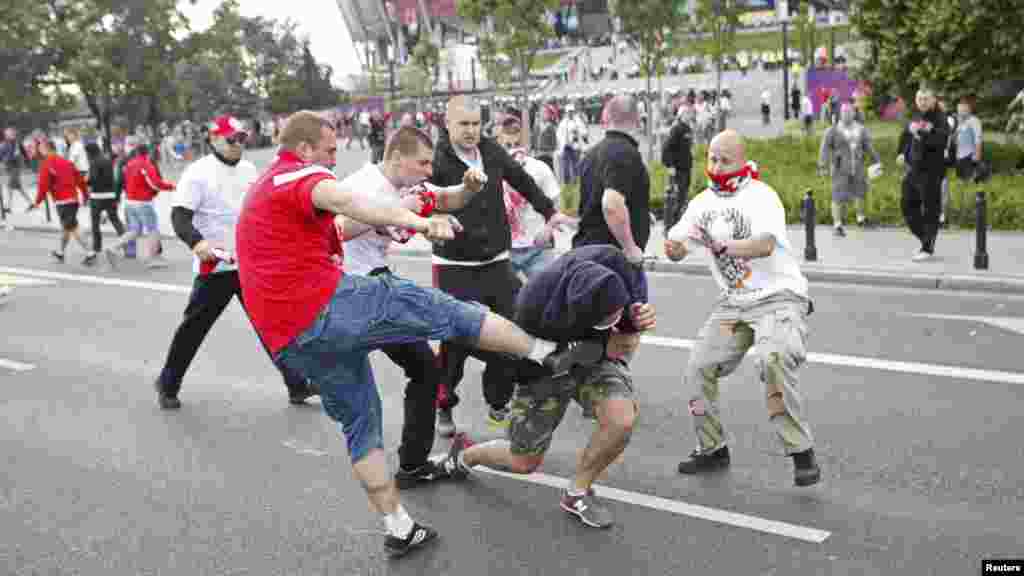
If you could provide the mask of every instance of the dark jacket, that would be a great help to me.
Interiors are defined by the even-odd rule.
[[[950,134],[949,127],[945,114],[935,108],[924,114],[917,112],[913,115],[911,122],[923,120],[931,123],[932,129],[927,132],[919,132],[919,138],[914,138],[909,129],[909,122],[901,134],[898,146],[898,153],[903,154],[909,173],[913,176],[927,176],[933,178],[940,178],[945,170],[945,159],[946,149]]]
[[[516,190],[547,220],[555,211],[555,207],[518,163],[501,147],[489,139],[481,139],[479,147],[485,173],[488,179],[486,185],[462,210],[453,213],[465,229],[453,239],[433,248],[434,255],[449,260],[475,262],[484,262],[492,259],[511,248],[511,233],[506,214],[502,182],[506,181]],[[450,141],[441,137],[435,150],[431,183],[441,187],[461,184],[463,176],[468,167],[457,155]]]
[[[663,165],[687,173],[691,172],[693,159],[692,154],[692,131],[686,122],[677,120],[671,129],[668,137],[661,150],[661,160]]]
[[[114,169],[112,161],[107,156],[90,157],[89,185],[93,195],[97,193],[114,193],[114,199],[120,199],[120,190],[116,188]]]
[[[600,313],[595,313],[592,303],[595,294],[587,292],[587,284],[579,281],[580,271],[595,264],[602,266],[621,278],[631,296],[631,303],[648,302],[648,288],[645,273],[639,268],[629,263],[620,249],[610,245],[591,245],[573,249],[565,253],[537,274],[521,289],[517,298],[515,322],[531,335],[560,343],[584,340],[594,336],[593,327],[604,319]],[[625,306],[622,319],[616,327],[622,332],[635,332],[629,306]]]

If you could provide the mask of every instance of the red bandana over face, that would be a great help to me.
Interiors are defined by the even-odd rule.
[[[732,196],[744,184],[751,179],[759,180],[759,171],[757,165],[752,161],[748,161],[745,165],[738,170],[726,173],[713,174],[706,169],[705,171],[709,181],[709,186],[718,196]]]

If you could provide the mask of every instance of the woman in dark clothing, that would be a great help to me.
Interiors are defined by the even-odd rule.
[[[97,254],[102,252],[102,238],[100,230],[101,215],[105,213],[116,231],[119,237],[125,233],[125,229],[118,215],[118,206],[120,191],[115,185],[114,170],[111,159],[103,154],[98,145],[94,143],[90,143],[84,146],[90,162],[89,178],[90,196],[91,228],[93,247],[93,255],[87,257],[85,263],[91,265],[95,262]]]

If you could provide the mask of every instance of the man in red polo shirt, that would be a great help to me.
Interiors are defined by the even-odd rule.
[[[300,111],[289,117],[280,135],[281,153],[247,193],[236,231],[240,284],[253,324],[276,359],[319,386],[325,413],[340,424],[346,437],[353,468],[375,509],[383,515],[388,534],[384,548],[393,556],[402,555],[437,537],[435,529],[414,522],[402,506],[383,451],[381,402],[367,354],[384,346],[426,340],[455,340],[471,346],[544,362],[558,372],[575,364],[596,362],[592,351],[576,349],[552,355],[556,344],[531,337],[516,325],[476,304],[461,302],[444,293],[389,276],[367,277],[343,273],[335,259],[341,248],[335,224],[336,215],[377,228],[393,226],[422,233],[432,241],[450,240],[460,228],[456,220],[443,213],[424,218],[402,206],[398,200],[370,194],[359,186],[360,178],[338,182],[327,166],[333,166],[338,143],[332,122],[312,112]],[[397,153],[398,187],[417,185],[431,175],[433,151],[430,137],[423,132],[419,145]],[[480,188],[484,179],[478,171],[467,171],[463,186],[438,193],[437,210],[444,212],[461,209]],[[457,464],[464,443],[457,440],[443,465],[457,478],[464,477],[465,468]]]
[[[163,180],[158,169],[149,158],[149,146],[142,144],[133,151],[133,156],[124,167],[123,176],[125,191],[125,206],[128,231],[114,244],[103,250],[111,267],[116,267],[118,255],[117,250],[140,237],[145,238],[143,254],[148,268],[159,268],[166,267],[167,263],[159,254],[160,237],[157,213],[153,204],[154,197],[162,191],[174,190],[176,184]]]
[[[52,142],[44,139],[38,142],[39,155],[44,158],[40,165],[38,177],[38,191],[32,209],[38,208],[43,202],[48,194],[52,196],[62,227],[59,248],[50,253],[59,262],[64,263],[66,246],[73,237],[87,254],[84,260],[89,261],[95,258],[95,254],[81,237],[78,228],[77,213],[79,208],[77,187],[79,175],[75,165],[57,154]]]

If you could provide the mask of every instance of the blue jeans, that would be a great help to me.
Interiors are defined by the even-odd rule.
[[[159,233],[158,222],[158,217],[155,208],[151,203],[143,204],[138,204],[126,203],[125,207],[127,224],[128,230],[143,236],[155,234]]]
[[[529,279],[553,261],[554,257],[553,253],[550,249],[541,247],[525,247],[521,248],[512,248],[510,252],[510,262],[515,272],[522,272]]]
[[[460,301],[438,290],[418,286],[408,281],[388,275],[369,278],[346,273],[340,281],[332,298],[310,326],[279,353],[277,359],[290,369],[319,385],[323,407],[328,416],[340,424],[347,441],[352,463],[361,461],[372,449],[383,449],[381,402],[368,357],[370,351],[391,345],[430,340],[458,340],[472,346],[477,343],[486,312],[482,307]]]

